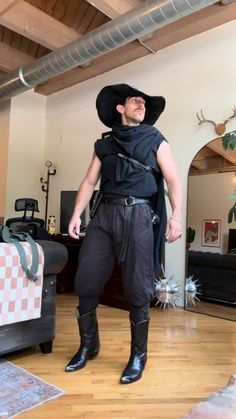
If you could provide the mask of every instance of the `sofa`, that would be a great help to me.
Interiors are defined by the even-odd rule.
[[[48,353],[52,351],[53,344],[53,340],[55,336],[56,308],[56,282],[57,274],[62,270],[66,263],[68,257],[66,247],[59,243],[51,241],[37,241],[43,249],[45,261],[44,262],[43,283],[42,298],[41,317],[36,319],[18,322],[7,325],[0,326],[0,355],[2,355],[15,351],[36,345],[38,345],[43,353]]]
[[[203,300],[210,300],[225,303],[231,305],[236,305],[236,254],[223,254],[207,252],[189,250],[187,256],[187,276],[194,275],[193,281],[197,280],[198,287],[197,288],[200,293],[199,298]]]

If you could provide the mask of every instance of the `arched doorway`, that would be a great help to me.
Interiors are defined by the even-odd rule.
[[[221,139],[215,139],[202,148],[196,155],[192,161],[189,170],[188,183],[187,226],[190,230],[193,241],[187,246],[186,269],[186,278],[192,278],[198,292],[195,296],[200,300],[194,299],[195,305],[186,299],[185,304],[185,309],[232,320],[236,320],[236,255],[233,250],[236,246],[236,221],[228,222],[228,214],[234,203],[229,198],[236,189],[236,151],[224,151]]]

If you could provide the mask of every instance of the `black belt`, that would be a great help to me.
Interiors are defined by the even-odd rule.
[[[123,262],[125,258],[128,246],[130,231],[131,220],[133,208],[134,205],[146,204],[150,204],[150,203],[149,199],[137,198],[136,198],[132,196],[126,196],[110,195],[106,194],[108,195],[103,195],[102,202],[113,205],[121,205],[125,207],[124,219],[123,230],[123,239],[118,258],[118,262]]]
[[[140,198],[136,198],[132,196],[128,196],[110,195],[103,195],[102,202],[109,204],[116,205],[122,205],[128,207],[140,204],[148,204],[150,203],[149,199]]]

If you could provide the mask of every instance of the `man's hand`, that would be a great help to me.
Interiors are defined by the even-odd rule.
[[[80,228],[81,224],[81,220],[80,216],[76,215],[73,215],[70,221],[68,229],[69,236],[70,236],[75,239],[79,239]]]
[[[182,236],[182,222],[174,218],[170,217],[167,224],[166,235],[166,241],[169,243],[173,242]]]

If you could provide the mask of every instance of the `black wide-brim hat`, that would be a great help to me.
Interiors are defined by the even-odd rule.
[[[146,124],[153,125],[157,120],[161,114],[164,110],[165,106],[165,98],[161,96],[150,96],[126,84],[117,84],[104,87],[99,93],[96,100],[96,106],[99,117],[103,124],[110,128],[117,122],[117,118],[118,114],[116,108],[117,104],[124,104],[126,97],[142,97],[145,101],[145,106],[146,108],[144,120],[141,122]]]

